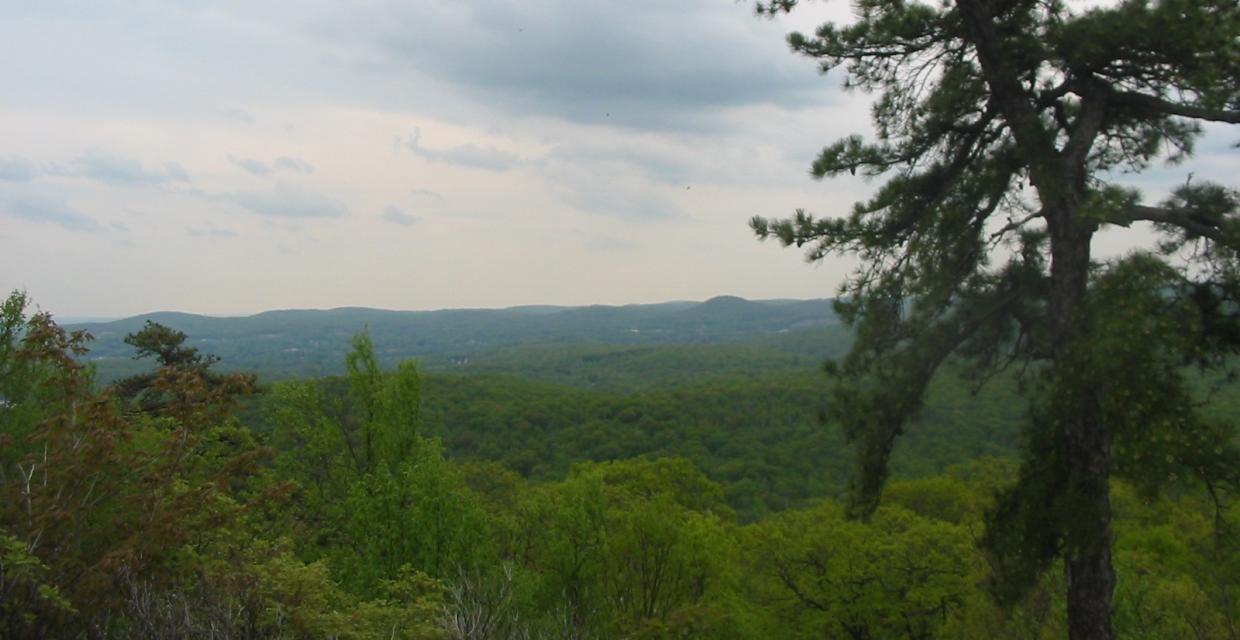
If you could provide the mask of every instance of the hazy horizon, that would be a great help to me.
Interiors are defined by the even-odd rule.
[[[119,316],[102,316],[63,314],[50,309],[44,309],[52,314],[58,324],[83,324],[102,323],[158,314],[184,314],[214,318],[243,318],[273,312],[322,311],[332,311],[350,309],[361,309],[377,311],[406,312],[471,311],[499,311],[532,307],[544,307],[564,309],[571,309],[593,307],[614,307],[647,306],[669,304],[701,304],[719,298],[740,298],[749,302],[778,302],[789,301],[806,302],[816,300],[830,299],[834,296],[822,296],[807,298],[750,298],[724,293],[706,298],[693,300],[687,299],[662,300],[650,302],[566,304],[536,303],[485,307],[443,307],[421,308],[397,308],[344,305],[332,307],[301,307],[273,308],[244,313],[200,313],[174,309],[162,309],[150,310]]]

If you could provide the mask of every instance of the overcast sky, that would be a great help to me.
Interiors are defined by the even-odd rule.
[[[798,207],[839,214],[871,187],[860,181],[813,182],[806,171],[818,148],[840,136],[867,130],[867,96],[843,94],[838,77],[819,77],[812,62],[789,54],[783,35],[848,10],[845,2],[817,6],[779,22],[754,18],[750,4],[721,0],[558,1],[280,2],[10,2],[0,4],[0,290],[25,289],[41,307],[59,315],[121,316],[160,309],[231,315],[271,309],[358,306],[410,309],[548,304],[617,304],[738,295],[751,298],[830,297],[850,265],[842,260],[808,266],[799,252],[755,241],[745,222],[753,215],[785,216]],[[1240,168],[1225,140],[1207,140],[1195,171],[1224,176]],[[1184,180],[1185,166],[1147,177],[1152,189]]]

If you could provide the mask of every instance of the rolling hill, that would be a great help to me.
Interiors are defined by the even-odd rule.
[[[641,305],[573,307],[527,306],[495,310],[396,311],[364,308],[271,311],[244,317],[216,317],[167,312],[146,314],[109,322],[68,325],[89,331],[95,338],[89,356],[104,381],[146,368],[130,359],[134,350],[122,342],[125,335],[139,330],[148,319],[187,333],[190,345],[221,357],[222,370],[250,370],[269,380],[340,374],[352,335],[367,327],[384,365],[415,357],[426,369],[513,374],[567,383],[563,372],[570,371],[572,379],[589,379],[578,374],[605,359],[608,371],[614,371],[613,362],[631,360],[650,371],[651,348],[677,345],[677,349],[656,356],[666,367],[658,370],[687,373],[691,380],[715,371],[737,376],[758,369],[812,366],[847,342],[827,299],[751,301],[724,295],[704,302],[674,302]]]

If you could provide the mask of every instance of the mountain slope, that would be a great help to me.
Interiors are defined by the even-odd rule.
[[[538,345],[576,345],[587,350],[613,345],[633,346],[738,344],[756,340],[779,341],[804,330],[827,330],[838,326],[829,300],[788,301],[751,301],[733,297],[719,297],[701,303],[679,302],[646,305],[571,307],[529,306],[495,310],[399,311],[359,308],[271,311],[245,317],[212,317],[163,311],[110,322],[70,325],[96,336],[89,358],[97,365],[102,380],[128,374],[142,366],[129,360],[133,350],[122,342],[125,335],[139,330],[148,319],[189,334],[189,345],[222,357],[221,368],[257,371],[265,380],[340,374],[352,335],[366,327],[385,366],[406,358],[417,358],[426,368],[446,370],[467,362],[477,367],[491,354],[498,354],[499,363],[487,371],[522,374],[513,368],[512,350]]]

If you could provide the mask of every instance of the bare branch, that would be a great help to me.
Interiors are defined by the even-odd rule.
[[[985,79],[991,91],[990,101],[1011,125],[1013,135],[1021,146],[1041,154],[1049,153],[1030,95],[1020,84],[1017,71],[1012,68],[1011,61],[1001,53],[1002,37],[998,34],[989,5],[981,0],[960,0],[956,5],[966,28],[967,38],[976,50],[977,58]]]
[[[1081,177],[1076,174],[1083,168],[1085,160],[1102,127],[1107,110],[1107,94],[1105,90],[1091,85],[1083,93],[1080,113],[1073,123],[1068,140],[1063,149],[1063,167],[1066,173],[1073,174],[1067,179],[1074,184]]]
[[[1218,109],[1173,102],[1156,97],[1136,92],[1115,92],[1111,94],[1111,99],[1117,103],[1127,105],[1148,113],[1178,116],[1210,121],[1240,124],[1240,110]]]
[[[1020,229],[1030,222],[1036,219],[1044,216],[1043,211],[1039,209],[1019,219],[1012,220],[1006,225],[992,233],[989,238],[989,242],[993,244],[1007,234]]]
[[[1196,215],[1192,210],[1136,205],[1125,212],[1126,216],[1124,220],[1113,220],[1112,223],[1125,226],[1134,221],[1146,221],[1175,226],[1182,229],[1191,236],[1205,238],[1224,245],[1227,241],[1218,223]]]

